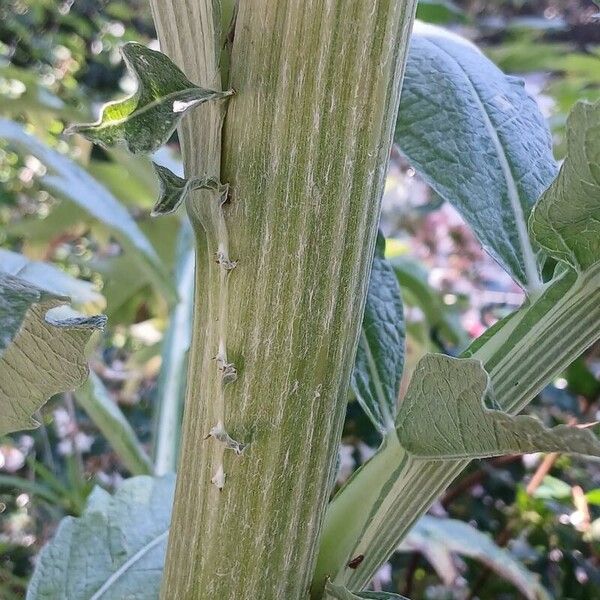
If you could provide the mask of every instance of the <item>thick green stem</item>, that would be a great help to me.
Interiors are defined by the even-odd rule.
[[[376,571],[389,557],[412,526],[439,495],[468,464],[466,460],[444,461],[419,460],[397,451],[389,451],[398,443],[392,431],[378,453],[358,471],[332,502],[328,510],[317,566],[315,586],[322,585],[326,576],[357,591],[368,583]],[[501,408],[513,414],[521,411],[548,382],[600,337],[600,262],[583,274],[568,273],[550,286],[536,299],[519,311],[483,343],[475,342],[474,351],[466,353],[481,360],[490,376],[495,400]],[[381,491],[375,501],[366,508],[364,494],[355,493],[364,484]],[[362,514],[368,511],[368,516],[360,519],[361,529],[352,528],[353,542],[348,544],[348,523],[357,511]],[[365,558],[357,569],[347,568],[348,560],[363,553]],[[340,546],[331,545],[341,535],[346,542]],[[388,464],[387,474],[383,468],[381,464]]]
[[[197,280],[194,327],[179,474],[162,597],[172,599],[236,598],[252,600],[307,599],[317,544],[343,420],[349,377],[364,305],[388,155],[398,103],[407,42],[416,2],[412,0],[258,0],[240,3],[230,68],[230,84],[237,92],[228,104],[222,153],[219,145],[221,106],[203,106],[186,119],[181,131],[187,175],[218,175],[231,189],[231,200],[222,207],[219,198],[198,192],[187,206],[197,233]],[[162,47],[196,83],[217,87],[216,54],[212,0],[152,0]],[[241,456],[226,448],[221,434],[202,440],[219,421],[237,441],[250,444]]]

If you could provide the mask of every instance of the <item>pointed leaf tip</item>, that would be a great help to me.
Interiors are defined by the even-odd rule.
[[[178,176],[164,166],[153,163],[154,170],[159,180],[159,198],[153,208],[151,215],[153,217],[171,214],[184,202],[191,191],[201,189],[215,191],[223,193],[229,188],[222,184],[215,178],[206,176],[187,179]]]
[[[65,130],[66,134],[79,133],[91,141],[105,147],[109,147],[124,141],[132,153],[152,153],[167,141],[174,131],[185,112],[189,109],[205,102],[224,98],[233,94],[233,90],[221,91],[204,89],[190,82],[181,70],[165,55],[160,52],[152,50],[139,43],[130,42],[120,48],[128,69],[138,82],[138,89],[132,96],[105,105],[97,123],[70,126]]]
[[[175,174],[167,168],[153,162],[152,164],[159,181],[159,198],[155,204],[152,211],[151,216],[167,215],[175,211],[181,204],[184,200],[188,189],[188,180],[180,177]]]

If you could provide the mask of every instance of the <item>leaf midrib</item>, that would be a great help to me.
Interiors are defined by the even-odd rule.
[[[141,107],[137,104],[134,110],[119,119],[104,121],[104,113],[109,107],[119,105],[131,100],[140,93],[138,92],[133,96],[107,104],[103,111],[99,121],[97,123],[87,126],[82,126],[86,129],[92,129],[98,131],[121,125],[133,118],[138,118],[147,112],[160,105],[168,102],[172,100],[174,101],[180,96],[191,92],[200,93],[207,91],[195,86],[166,94],[155,99]],[[203,101],[203,96],[192,102],[198,103]],[[205,95],[209,96],[213,92],[209,92]]]
[[[164,532],[160,534],[151,541],[145,545],[114,572],[90,598],[89,600],[99,600],[122,575],[126,572],[136,563],[140,560],[151,550],[168,537],[169,531],[168,527]]]
[[[383,421],[382,425],[383,432],[395,429],[395,420],[391,412],[390,412],[386,394],[384,390],[383,385],[371,347],[364,325],[361,330],[361,336],[365,345],[365,352],[369,369],[371,373],[373,383],[377,394],[381,417]]]
[[[533,249],[530,243],[524,211],[520,201],[520,197],[508,158],[481,97],[469,74],[455,57],[431,38],[425,37],[426,40],[446,55],[459,69],[463,74],[472,92],[477,105],[483,116],[485,126],[493,143],[507,187],[508,196],[515,219],[517,235],[523,256],[528,291],[537,290],[542,284],[537,268],[537,263]]]

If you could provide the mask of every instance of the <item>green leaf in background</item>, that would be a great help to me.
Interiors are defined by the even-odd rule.
[[[564,500],[572,497],[572,487],[567,483],[552,476],[546,475],[539,486],[535,490],[532,495],[532,498],[548,500]]]
[[[585,494],[585,497],[588,503],[596,506],[600,506],[600,488],[596,488],[596,489],[590,491]]]
[[[527,95],[521,81],[505,75],[474,46],[463,38],[431,25],[417,24],[412,37],[395,136],[401,151],[429,185],[443,198],[453,204],[469,224],[485,248],[523,288],[536,289],[540,283],[536,254],[529,240],[527,221],[532,206],[554,177],[556,166],[552,153],[550,134],[534,100]]]
[[[63,519],[54,538],[41,552],[27,592],[27,600],[67,599],[72,600],[158,600],[170,521],[174,489],[174,476],[159,478],[141,476],[126,480],[112,496],[100,488],[95,488],[81,517],[76,519],[71,517]]]
[[[589,83],[596,82],[598,54],[592,51],[592,47],[586,49],[577,47],[568,43],[548,42],[537,32],[522,30],[517,35],[513,34],[500,45],[487,47],[486,52],[493,62],[505,71],[523,73],[537,72],[564,73],[564,78],[557,78],[557,83],[568,82],[573,79]],[[579,90],[585,93],[586,90]]]
[[[530,572],[507,550],[498,546],[489,535],[478,530],[466,523],[454,519],[440,518],[424,515],[414,526],[398,548],[398,552],[420,552],[434,568],[446,586],[455,585],[460,575],[455,563],[454,555],[464,556],[480,562],[506,580],[511,582],[528,600],[550,600],[549,594],[540,583],[539,576]]]
[[[417,7],[416,18],[423,21],[430,23],[440,24],[452,22],[461,22],[466,20],[465,14],[455,3],[450,0],[419,0]]]
[[[110,147],[119,142],[125,142],[132,153],[151,153],[167,142],[177,126],[185,111],[202,103],[232,95],[232,91],[217,91],[200,88],[189,81],[178,67],[165,55],[138,43],[130,42],[122,47],[122,53],[127,67],[138,81],[138,90],[134,95],[123,100],[107,104],[104,108],[98,123],[71,126],[65,133],[80,133],[93,142],[105,147]]]
[[[108,391],[100,379],[95,373],[91,372],[88,379],[80,388],[75,391],[75,398],[107,440],[125,467],[134,475],[151,474],[153,470],[151,461],[141,445],[133,429],[115,402],[110,396]]]
[[[152,212],[152,216],[166,215],[175,211],[185,200],[187,196],[191,191],[199,189],[204,189],[224,192],[227,188],[214,178],[210,177],[205,177],[201,178],[197,177],[187,179],[179,177],[169,169],[163,166],[153,163],[155,172],[159,179],[160,187],[159,198],[154,207]]]
[[[327,599],[344,600],[360,600],[364,599],[379,600],[407,600],[405,597],[395,594],[387,592],[352,592],[341,586],[328,581],[325,588],[326,595]]]
[[[23,255],[0,248],[0,271],[16,276],[20,279],[57,296],[69,296],[73,307],[88,313],[103,311],[106,306],[106,302],[103,296],[97,291],[92,283],[74,278],[57,267],[47,263],[29,260]]]
[[[405,333],[402,301],[397,279],[393,268],[385,257],[385,240],[380,233],[377,242],[377,246],[374,258],[362,327],[352,377],[352,389],[363,409],[378,430],[382,432],[393,429],[400,383],[404,362]]]
[[[407,256],[399,256],[390,259],[400,285],[404,302],[416,306],[423,312],[428,328],[452,345],[458,347],[464,347],[468,344],[469,338],[461,324],[458,314],[443,302],[440,292],[429,284],[427,271],[418,261]]]
[[[47,168],[47,173],[39,178],[40,185],[52,193],[71,202],[108,227],[125,249],[129,250],[169,302],[175,302],[176,295],[168,272],[151,244],[127,211],[105,188],[96,181],[83,169],[71,160],[46,146],[29,133],[20,125],[11,121],[0,119],[0,137],[22,150],[36,157]]]
[[[38,119],[47,124],[47,119],[59,117],[66,119],[82,117],[75,109],[69,106],[42,83],[38,74],[32,71],[18,67],[9,63],[5,65],[0,64],[0,112],[8,116],[28,114],[35,114]]]
[[[489,383],[489,378],[480,361],[469,359],[459,359],[437,354],[428,354],[418,363],[410,383],[406,396],[401,404],[397,420],[397,431],[401,445],[409,452],[421,458],[445,460],[464,458],[476,458],[543,451],[600,456],[600,441],[588,430],[560,425],[548,430],[537,419],[526,416],[512,416],[502,411],[487,409],[484,404],[484,399]]]
[[[155,202],[159,190],[151,160],[146,155],[133,155],[121,146],[116,146],[97,156],[93,152],[86,167],[87,172],[106,188],[116,198],[125,206],[143,210],[151,209]],[[167,146],[153,154],[154,158],[160,153],[161,161],[164,156],[169,156]]]
[[[89,374],[85,358],[85,348],[95,330],[101,329],[105,323],[105,317],[83,317],[70,311],[65,312],[67,298],[52,294],[12,275],[0,271],[0,435],[14,431],[35,428],[38,424],[32,417],[51,396],[57,393],[75,389],[84,382]]]
[[[556,179],[542,196],[532,212],[530,220],[530,230],[537,242],[551,255],[558,260],[565,262],[578,271],[584,270],[600,260],[600,102],[593,104],[580,102],[574,108],[569,116],[567,124],[567,156]]]

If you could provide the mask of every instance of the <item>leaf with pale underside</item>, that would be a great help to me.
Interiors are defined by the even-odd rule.
[[[27,600],[54,600],[58,599],[79,600],[158,600],[161,582],[174,492],[174,475],[161,478],[141,476],[126,480],[112,496],[100,488],[95,488],[90,497],[86,509],[80,518],[67,517],[63,519],[53,540],[42,550],[28,589]]]
[[[85,348],[93,333],[104,326],[105,317],[83,317],[67,309],[67,298],[48,292],[12,275],[0,271],[0,435],[19,430],[35,428],[38,424],[32,417],[53,394],[78,388],[88,376],[88,369],[85,357]]]
[[[418,363],[398,415],[396,424],[399,441],[406,450],[417,457],[438,460],[448,460],[462,458],[479,458],[509,454],[540,452],[556,452],[600,456],[600,443],[591,431],[562,425],[549,429],[536,419],[528,416],[512,416],[502,411],[488,409],[483,402],[489,382],[489,378],[480,361],[471,359],[459,359],[437,354],[428,354]]]
[[[203,189],[224,192],[227,188],[216,179],[211,177],[196,177],[188,179],[184,178],[178,176],[166,167],[153,163],[155,172],[159,179],[159,198],[154,207],[152,212],[152,216],[157,216],[166,215],[174,212],[186,199],[189,193],[194,190]]]
[[[184,113],[189,109],[205,102],[230,96],[233,92],[204,89],[190,82],[180,69],[164,54],[150,49],[141,44],[131,42],[122,47],[123,58],[132,75],[138,80],[138,90],[134,95],[120,101],[110,103],[105,106],[98,123],[77,125],[68,128],[67,133],[80,133],[93,142],[105,147],[109,147],[124,141],[132,153],[152,153],[167,141],[176,128]]]
[[[439,27],[416,23],[411,41],[394,140],[408,160],[430,186],[461,213],[485,248],[523,288],[536,288],[539,284],[536,250],[530,243],[526,222],[534,204],[553,179],[557,170],[553,156],[550,132],[534,100],[526,93],[522,81],[505,75],[470,42]]]
[[[569,116],[567,124],[567,156],[556,179],[542,196],[532,212],[530,220],[530,229],[537,242],[553,257],[568,264],[578,271],[584,270],[600,260],[600,102],[593,104],[580,102],[574,108]]]
[[[397,594],[386,592],[366,592],[362,591],[358,592],[352,592],[343,587],[328,581],[325,588],[327,600],[363,600],[367,599],[374,600],[407,600],[406,598]]]
[[[394,427],[397,400],[404,362],[405,333],[402,301],[398,282],[393,268],[385,257],[385,239],[379,234],[371,275],[360,337],[352,377],[352,389],[358,401],[377,429],[383,432]]]

